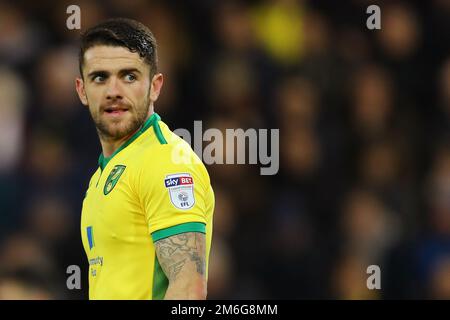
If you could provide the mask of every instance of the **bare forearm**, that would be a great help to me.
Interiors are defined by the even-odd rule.
[[[192,232],[186,233],[170,237],[156,242],[156,249],[157,255],[163,270],[169,281],[169,285],[165,297],[166,300],[171,299],[184,300],[193,299],[197,300],[206,299],[207,292],[206,277],[205,246],[205,238],[204,234]]]
[[[165,300],[206,300],[206,283],[202,280],[200,280],[195,283],[189,284],[184,284],[180,281],[172,283],[169,283],[169,285],[165,295]]]

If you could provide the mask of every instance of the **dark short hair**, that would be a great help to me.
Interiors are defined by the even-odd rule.
[[[81,36],[81,44],[79,54],[79,65],[80,75],[83,76],[82,70],[84,63],[84,53],[90,48],[96,45],[103,45],[124,47],[128,48],[131,52],[136,52],[150,67],[150,76],[156,75],[158,62],[157,55],[157,47],[156,40],[151,31],[143,24],[135,20],[124,18],[112,18],[88,29]]]

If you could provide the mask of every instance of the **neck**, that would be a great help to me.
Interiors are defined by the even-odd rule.
[[[137,132],[137,130],[122,138],[118,139],[109,139],[104,137],[100,137],[100,144],[101,142],[103,156],[106,158],[110,157],[118,148]]]
[[[123,137],[124,138],[117,139],[113,139],[105,137],[101,135],[99,135],[103,156],[106,158],[112,156],[115,151],[128,140],[138,131],[140,130],[143,124],[138,128],[138,129]],[[150,108],[148,114],[143,123],[145,123],[150,117],[153,113],[154,113],[153,108]]]

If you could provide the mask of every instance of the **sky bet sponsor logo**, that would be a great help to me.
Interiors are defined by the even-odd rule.
[[[181,177],[180,177],[165,179],[165,184],[166,188],[183,185],[191,185],[193,184],[193,180],[192,177],[187,176],[183,176]]]

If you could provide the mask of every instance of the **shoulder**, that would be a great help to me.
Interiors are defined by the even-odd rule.
[[[160,138],[158,142],[148,145],[142,149],[139,158],[139,164],[138,169],[141,174],[150,177],[158,178],[179,173],[188,173],[204,183],[209,184],[209,176],[206,168],[201,160],[188,143],[169,129],[165,122],[159,121],[161,131],[162,139]]]

